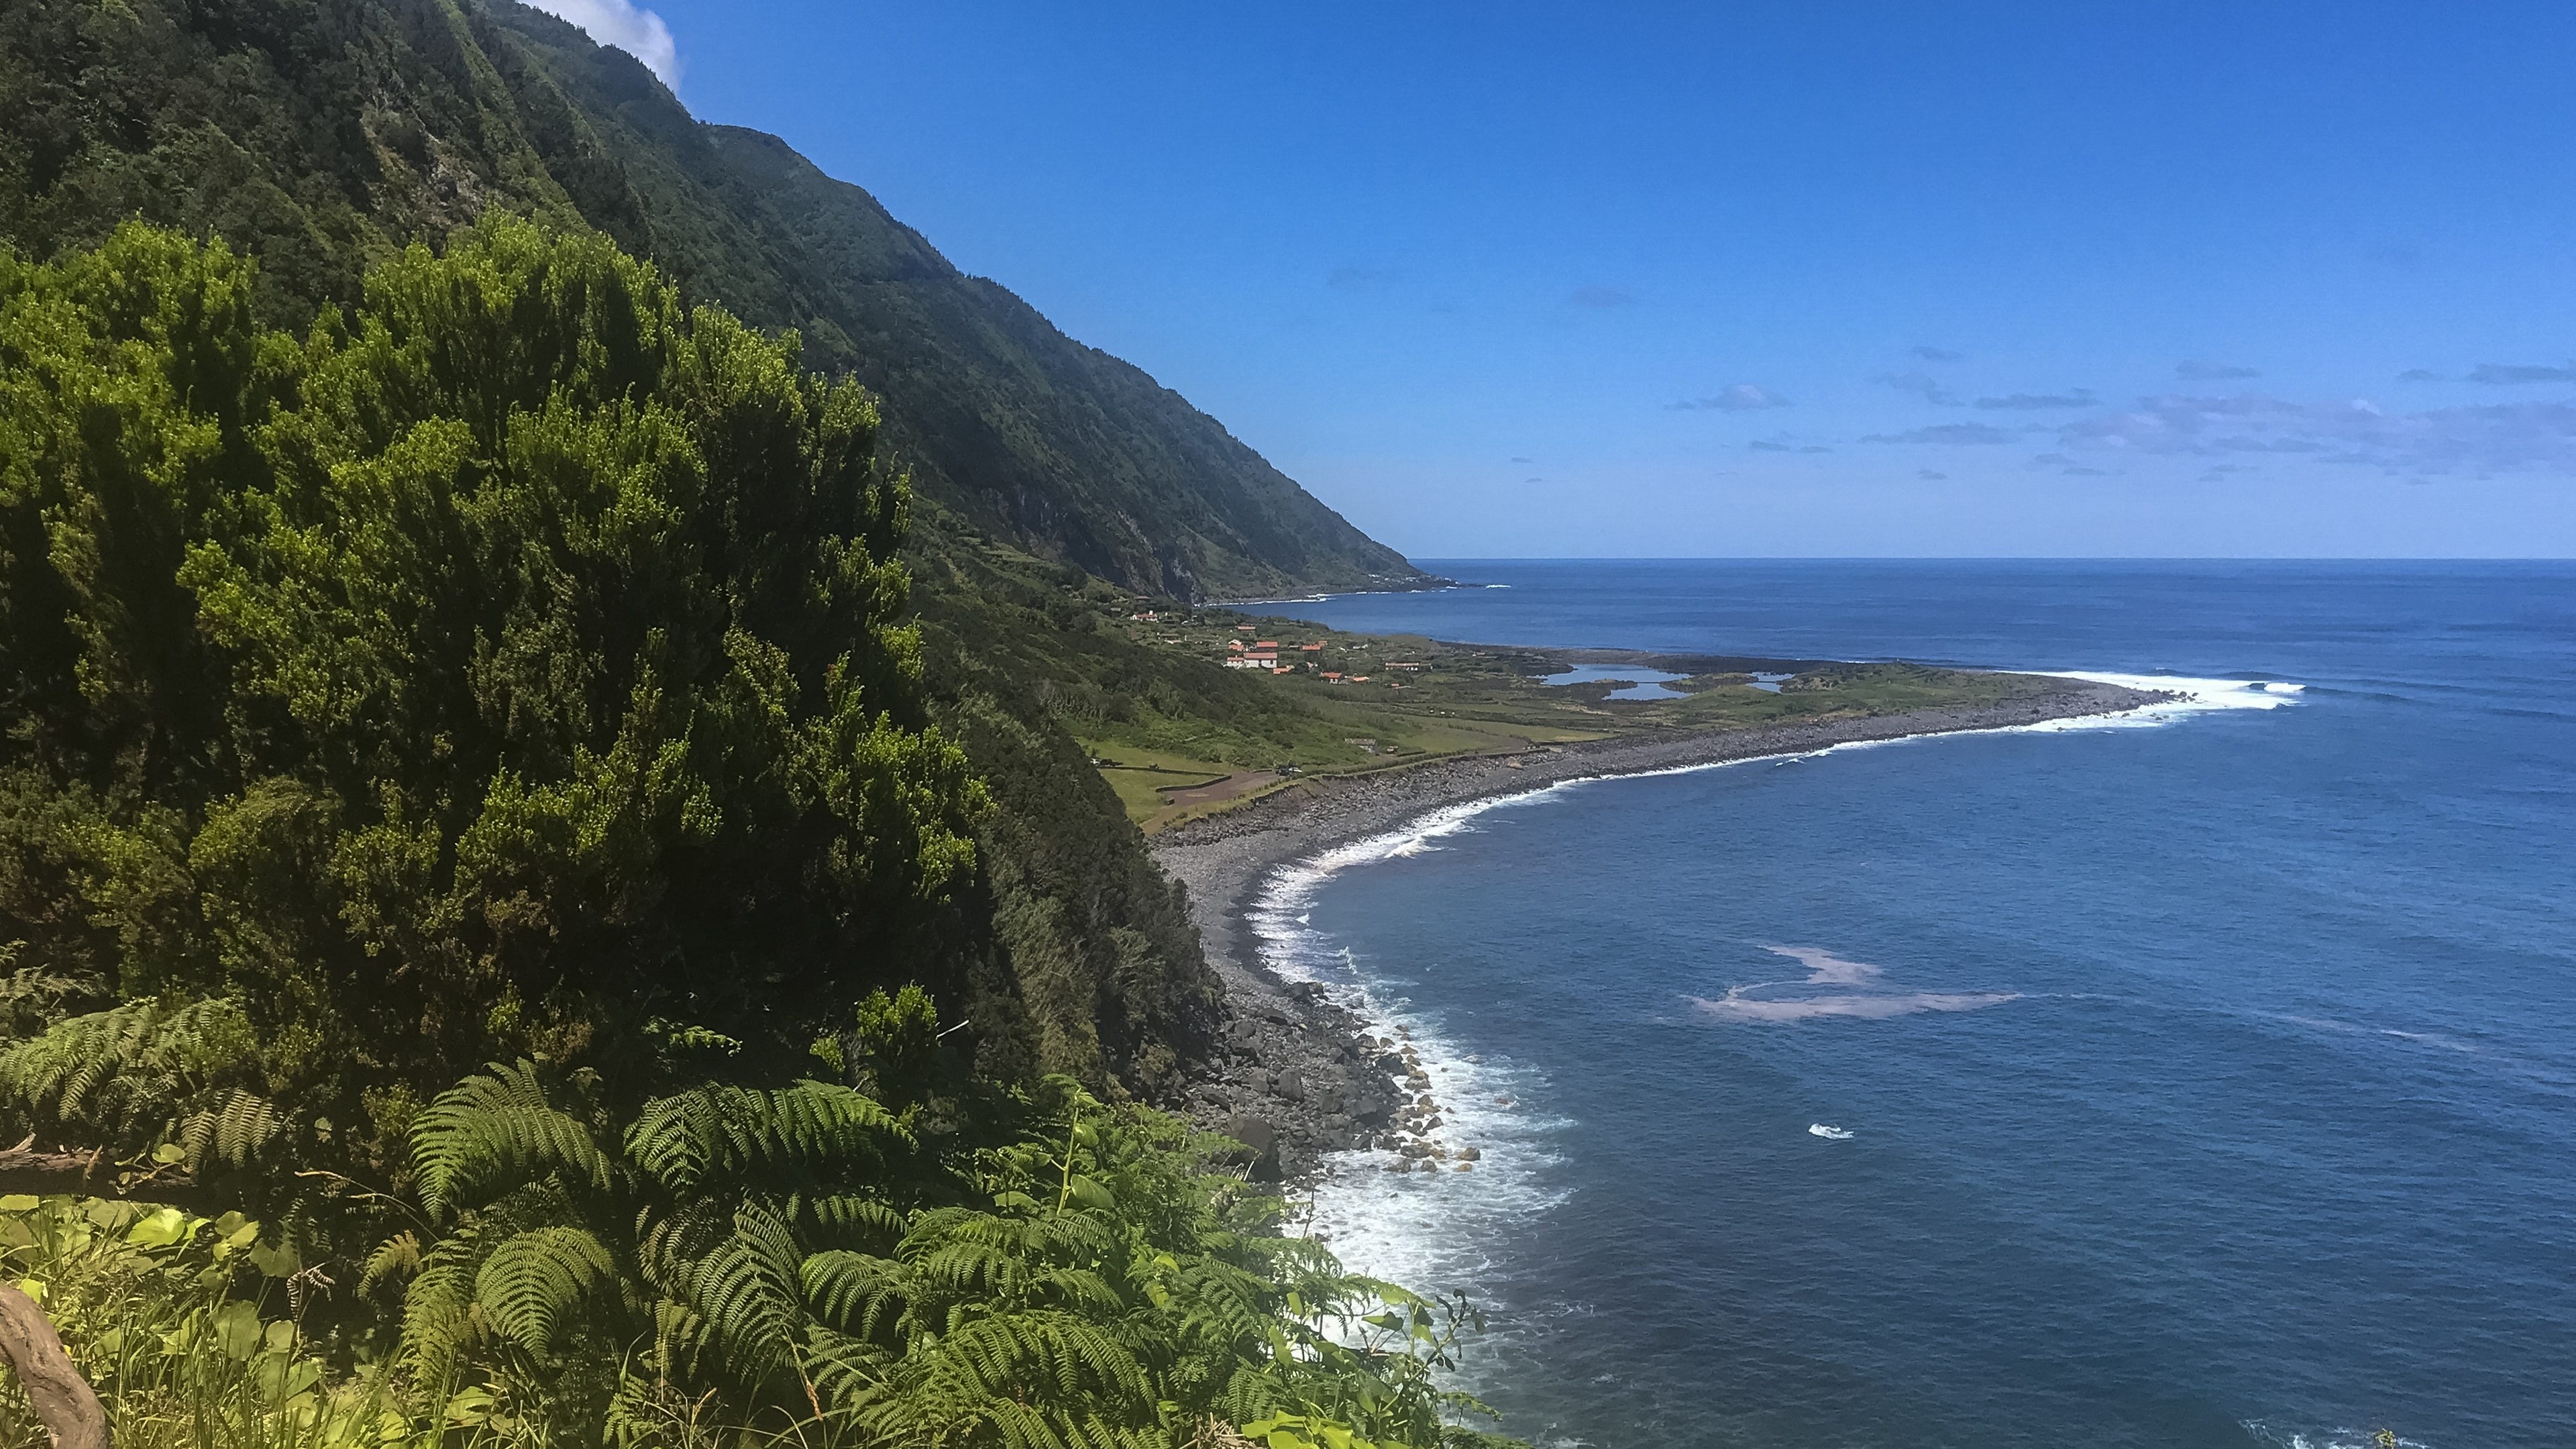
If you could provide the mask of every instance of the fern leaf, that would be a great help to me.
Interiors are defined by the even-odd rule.
[[[372,1291],[379,1284],[409,1279],[420,1272],[423,1261],[422,1249],[416,1234],[407,1230],[386,1241],[370,1253],[363,1265],[358,1291],[363,1295]]]
[[[583,1299],[616,1274],[611,1255],[595,1236],[583,1229],[555,1225],[519,1233],[495,1245],[476,1273],[472,1299],[496,1330],[535,1356],[548,1353],[559,1325],[580,1308]]]
[[[484,1201],[517,1181],[553,1173],[603,1192],[611,1185],[611,1165],[582,1122],[549,1103],[533,1063],[523,1059],[513,1065],[493,1064],[485,1074],[472,1075],[436,1099],[413,1123],[411,1139],[423,1202],[434,1216],[444,1215],[468,1197]]]
[[[871,1340],[901,1307],[908,1272],[900,1263],[846,1250],[831,1250],[808,1257],[800,1266],[801,1287],[818,1317],[846,1332]]]
[[[257,1149],[276,1136],[282,1125],[274,1106],[269,1100],[236,1087],[219,1092],[212,1105],[187,1117],[180,1126],[178,1140],[191,1171],[202,1171],[210,1163],[233,1167],[243,1166]]]
[[[711,1340],[721,1346],[731,1367],[755,1382],[774,1375],[791,1361],[803,1319],[799,1276],[800,1256],[786,1224],[762,1204],[744,1203],[735,1214],[735,1231],[702,1258],[683,1266],[675,1285],[691,1309],[705,1320]]]
[[[716,1177],[816,1175],[879,1163],[883,1138],[911,1143],[910,1130],[872,1098],[845,1086],[808,1081],[777,1091],[713,1085],[650,1102],[626,1136],[627,1156],[666,1188],[678,1194],[704,1190]]]

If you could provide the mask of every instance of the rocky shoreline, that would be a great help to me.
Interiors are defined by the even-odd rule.
[[[1286,983],[1266,966],[1248,915],[1260,892],[1281,868],[1342,845],[1380,835],[1434,810],[1567,781],[1814,751],[1838,744],[2021,726],[2048,720],[2124,713],[2174,697],[2071,678],[2047,693],[1994,705],[1529,749],[1515,754],[1455,757],[1373,775],[1317,778],[1226,813],[1186,823],[1155,838],[1152,851],[1167,873],[1185,886],[1210,964],[1224,985],[1227,1011],[1217,1047],[1186,1086],[1180,1106],[1193,1119],[1254,1148],[1256,1177],[1300,1183],[1312,1180],[1329,1152],[1375,1146],[1394,1170],[1472,1170],[1478,1148],[1440,1140],[1441,1106],[1402,1029],[1361,1020],[1312,983]]]

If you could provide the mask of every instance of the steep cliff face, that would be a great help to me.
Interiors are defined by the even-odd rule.
[[[994,538],[1140,591],[1196,598],[1412,584],[1423,576],[1300,488],[1206,415],[1135,367],[1067,337],[1000,284],[962,274],[859,187],[829,178],[775,136],[697,122],[642,64],[556,19],[506,0],[138,0],[115,6],[12,0],[0,6],[0,102],[10,119],[0,149],[0,232],[41,256],[134,215],[220,233],[262,259],[265,320],[299,326],[322,304],[352,302],[364,263],[408,241],[437,239],[492,205],[598,229],[759,327],[798,329],[810,364],[857,376],[886,400],[888,446],[925,496]]]

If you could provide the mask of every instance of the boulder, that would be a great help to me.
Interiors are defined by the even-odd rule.
[[[1249,1167],[1251,1180],[1267,1183],[1281,1181],[1284,1175],[1279,1156],[1279,1135],[1275,1126],[1266,1120],[1243,1113],[1235,1113],[1218,1126],[1221,1133],[1242,1145],[1243,1150],[1231,1155],[1231,1160]]]

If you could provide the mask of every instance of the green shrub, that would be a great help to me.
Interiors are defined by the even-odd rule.
[[[731,1432],[873,1446],[1174,1449],[1213,1424],[1328,1425],[1377,1445],[1425,1449],[1482,1438],[1443,1420],[1483,1406],[1437,1384],[1473,1313],[1341,1270],[1317,1243],[1275,1234],[1281,1204],[1211,1165],[1229,1145],[1146,1108],[1100,1103],[1068,1078],[1051,1079],[1040,1097],[1008,1104],[1027,1125],[980,1149],[925,1155],[905,1122],[849,1088],[812,1080],[768,1092],[716,1084],[654,1100],[623,1124],[605,1112],[590,1083],[521,1063],[471,1078],[433,1103],[416,1124],[417,1174],[441,1234],[394,1239],[370,1266],[370,1282],[406,1279],[404,1365],[419,1381],[475,1385],[568,1443],[603,1433],[639,1445]]]

